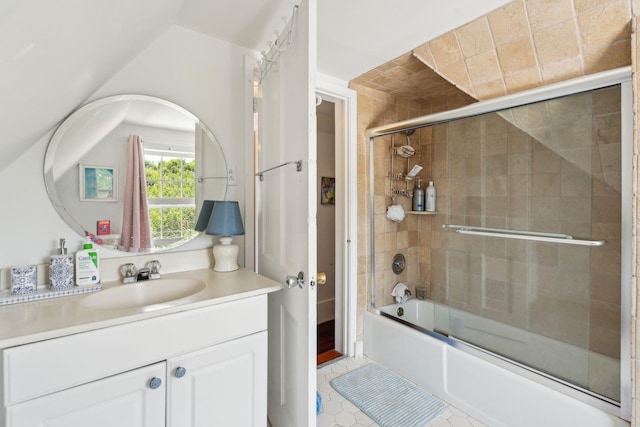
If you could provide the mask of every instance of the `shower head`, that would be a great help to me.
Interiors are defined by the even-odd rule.
[[[404,132],[406,136],[408,146],[411,147],[411,142],[409,137],[415,133],[415,129],[411,129],[404,131]]]

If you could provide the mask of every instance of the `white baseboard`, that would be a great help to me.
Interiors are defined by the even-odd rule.
[[[318,301],[317,306],[317,323],[320,324],[335,319],[335,298],[330,298],[332,299],[327,299],[322,301]]]

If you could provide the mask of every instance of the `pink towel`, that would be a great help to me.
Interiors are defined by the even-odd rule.
[[[119,249],[124,251],[133,252],[147,252],[152,248],[151,243],[151,233],[146,188],[146,179],[145,175],[143,141],[138,135],[130,135],[129,138],[125,193],[124,199],[122,232],[120,242]]]

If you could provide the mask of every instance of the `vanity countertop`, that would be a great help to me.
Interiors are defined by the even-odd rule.
[[[165,274],[158,280],[187,278],[200,280],[205,283],[204,289],[197,293],[181,299],[170,304],[112,309],[101,309],[89,308],[82,304],[82,299],[94,294],[84,294],[11,305],[0,307],[0,348],[6,348],[122,324],[209,306],[269,293],[283,289],[282,284],[243,268],[233,272],[220,273],[208,268],[196,270]],[[136,283],[126,284],[116,281],[103,283],[103,293],[111,288],[121,286],[136,286]],[[151,286],[156,280],[146,281]]]

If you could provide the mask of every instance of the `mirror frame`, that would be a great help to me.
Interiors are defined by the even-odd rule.
[[[121,94],[106,97],[91,101],[79,107],[66,117],[54,132],[47,146],[44,161],[44,180],[46,190],[55,209],[68,226],[78,233],[82,238],[86,237],[85,229],[64,206],[59,196],[54,177],[54,169],[56,153],[64,142],[64,137],[69,130],[89,114],[96,114],[102,107],[116,102],[137,101],[151,102],[168,107],[192,119],[198,125],[214,145],[216,143],[226,170],[215,178],[225,179],[224,193],[218,200],[225,200],[228,189],[228,167],[226,157],[221,144],[207,125],[196,116],[185,108],[170,101],[153,96],[134,94]],[[193,240],[198,234],[189,239],[183,239],[168,247],[151,250],[147,252],[127,252],[111,247],[106,247],[115,252],[131,255],[165,252],[179,247]],[[199,200],[196,186],[196,219],[201,208],[203,197]],[[196,185],[201,182],[196,175]]]

